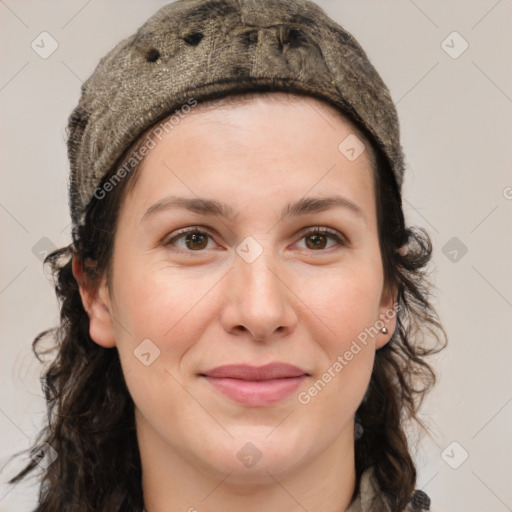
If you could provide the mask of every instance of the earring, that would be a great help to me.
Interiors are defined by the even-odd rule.
[[[384,326],[381,330],[381,333],[386,334],[388,333],[388,329],[385,327]]]
[[[364,431],[364,429],[360,422],[358,418],[356,418],[354,436],[356,440],[360,439],[363,435]]]

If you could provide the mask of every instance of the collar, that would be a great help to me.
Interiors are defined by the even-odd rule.
[[[361,474],[359,491],[355,498],[349,506],[346,512],[393,512],[381,493],[374,472],[373,465]],[[415,490],[408,504],[403,510],[403,512],[421,512],[430,510],[430,499],[427,494],[420,490]]]

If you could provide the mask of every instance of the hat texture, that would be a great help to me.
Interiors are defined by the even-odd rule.
[[[84,223],[86,209],[102,179],[119,163],[122,156],[143,132],[192,100],[198,101],[251,91],[285,91],[314,96],[331,104],[350,118],[381,151],[390,166],[399,190],[402,184],[404,161],[400,140],[397,113],[387,87],[355,38],[334,21],[315,3],[305,0],[178,0],[163,7],[140,27],[135,34],[121,41],[102,58],[91,76],[83,83],[79,103],[70,116],[68,123],[68,154],[70,163],[69,200],[73,227]]]

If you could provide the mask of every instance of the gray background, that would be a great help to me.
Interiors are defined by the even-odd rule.
[[[421,412],[428,423],[432,436],[423,438],[415,455],[419,470],[418,486],[431,495],[434,511],[497,512],[512,510],[511,467],[512,390],[510,372],[512,357],[511,332],[512,284],[510,263],[512,240],[511,111],[512,1],[430,1],[422,0],[368,1],[323,0],[317,2],[360,41],[390,89],[399,112],[408,167],[404,188],[407,223],[427,227],[435,245],[432,273],[436,286],[434,300],[449,336],[449,348],[435,360],[440,380]],[[32,340],[40,331],[58,323],[58,309],[53,289],[42,269],[41,258],[48,249],[70,243],[67,195],[66,119],[78,100],[81,82],[89,76],[100,58],[121,39],[130,35],[166,1],[127,1],[71,0],[55,2],[0,0],[1,65],[0,69],[1,157],[0,219],[2,238],[0,274],[1,340],[0,465],[4,465],[13,452],[27,447],[41,425],[45,408],[39,382],[40,367],[30,352]],[[3,484],[17,464],[11,464],[1,476],[0,511],[25,512],[34,508],[36,487],[30,483],[11,488]],[[40,53],[51,49],[52,40],[41,32],[48,32],[59,47],[45,59],[31,47],[32,41]]]

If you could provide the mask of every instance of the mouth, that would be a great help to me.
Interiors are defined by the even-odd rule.
[[[226,365],[214,368],[198,375],[207,380],[213,388],[233,400],[247,406],[259,407],[274,404],[289,396],[309,377],[309,373],[299,367],[285,363],[271,363],[266,365],[258,367],[247,365]]]

